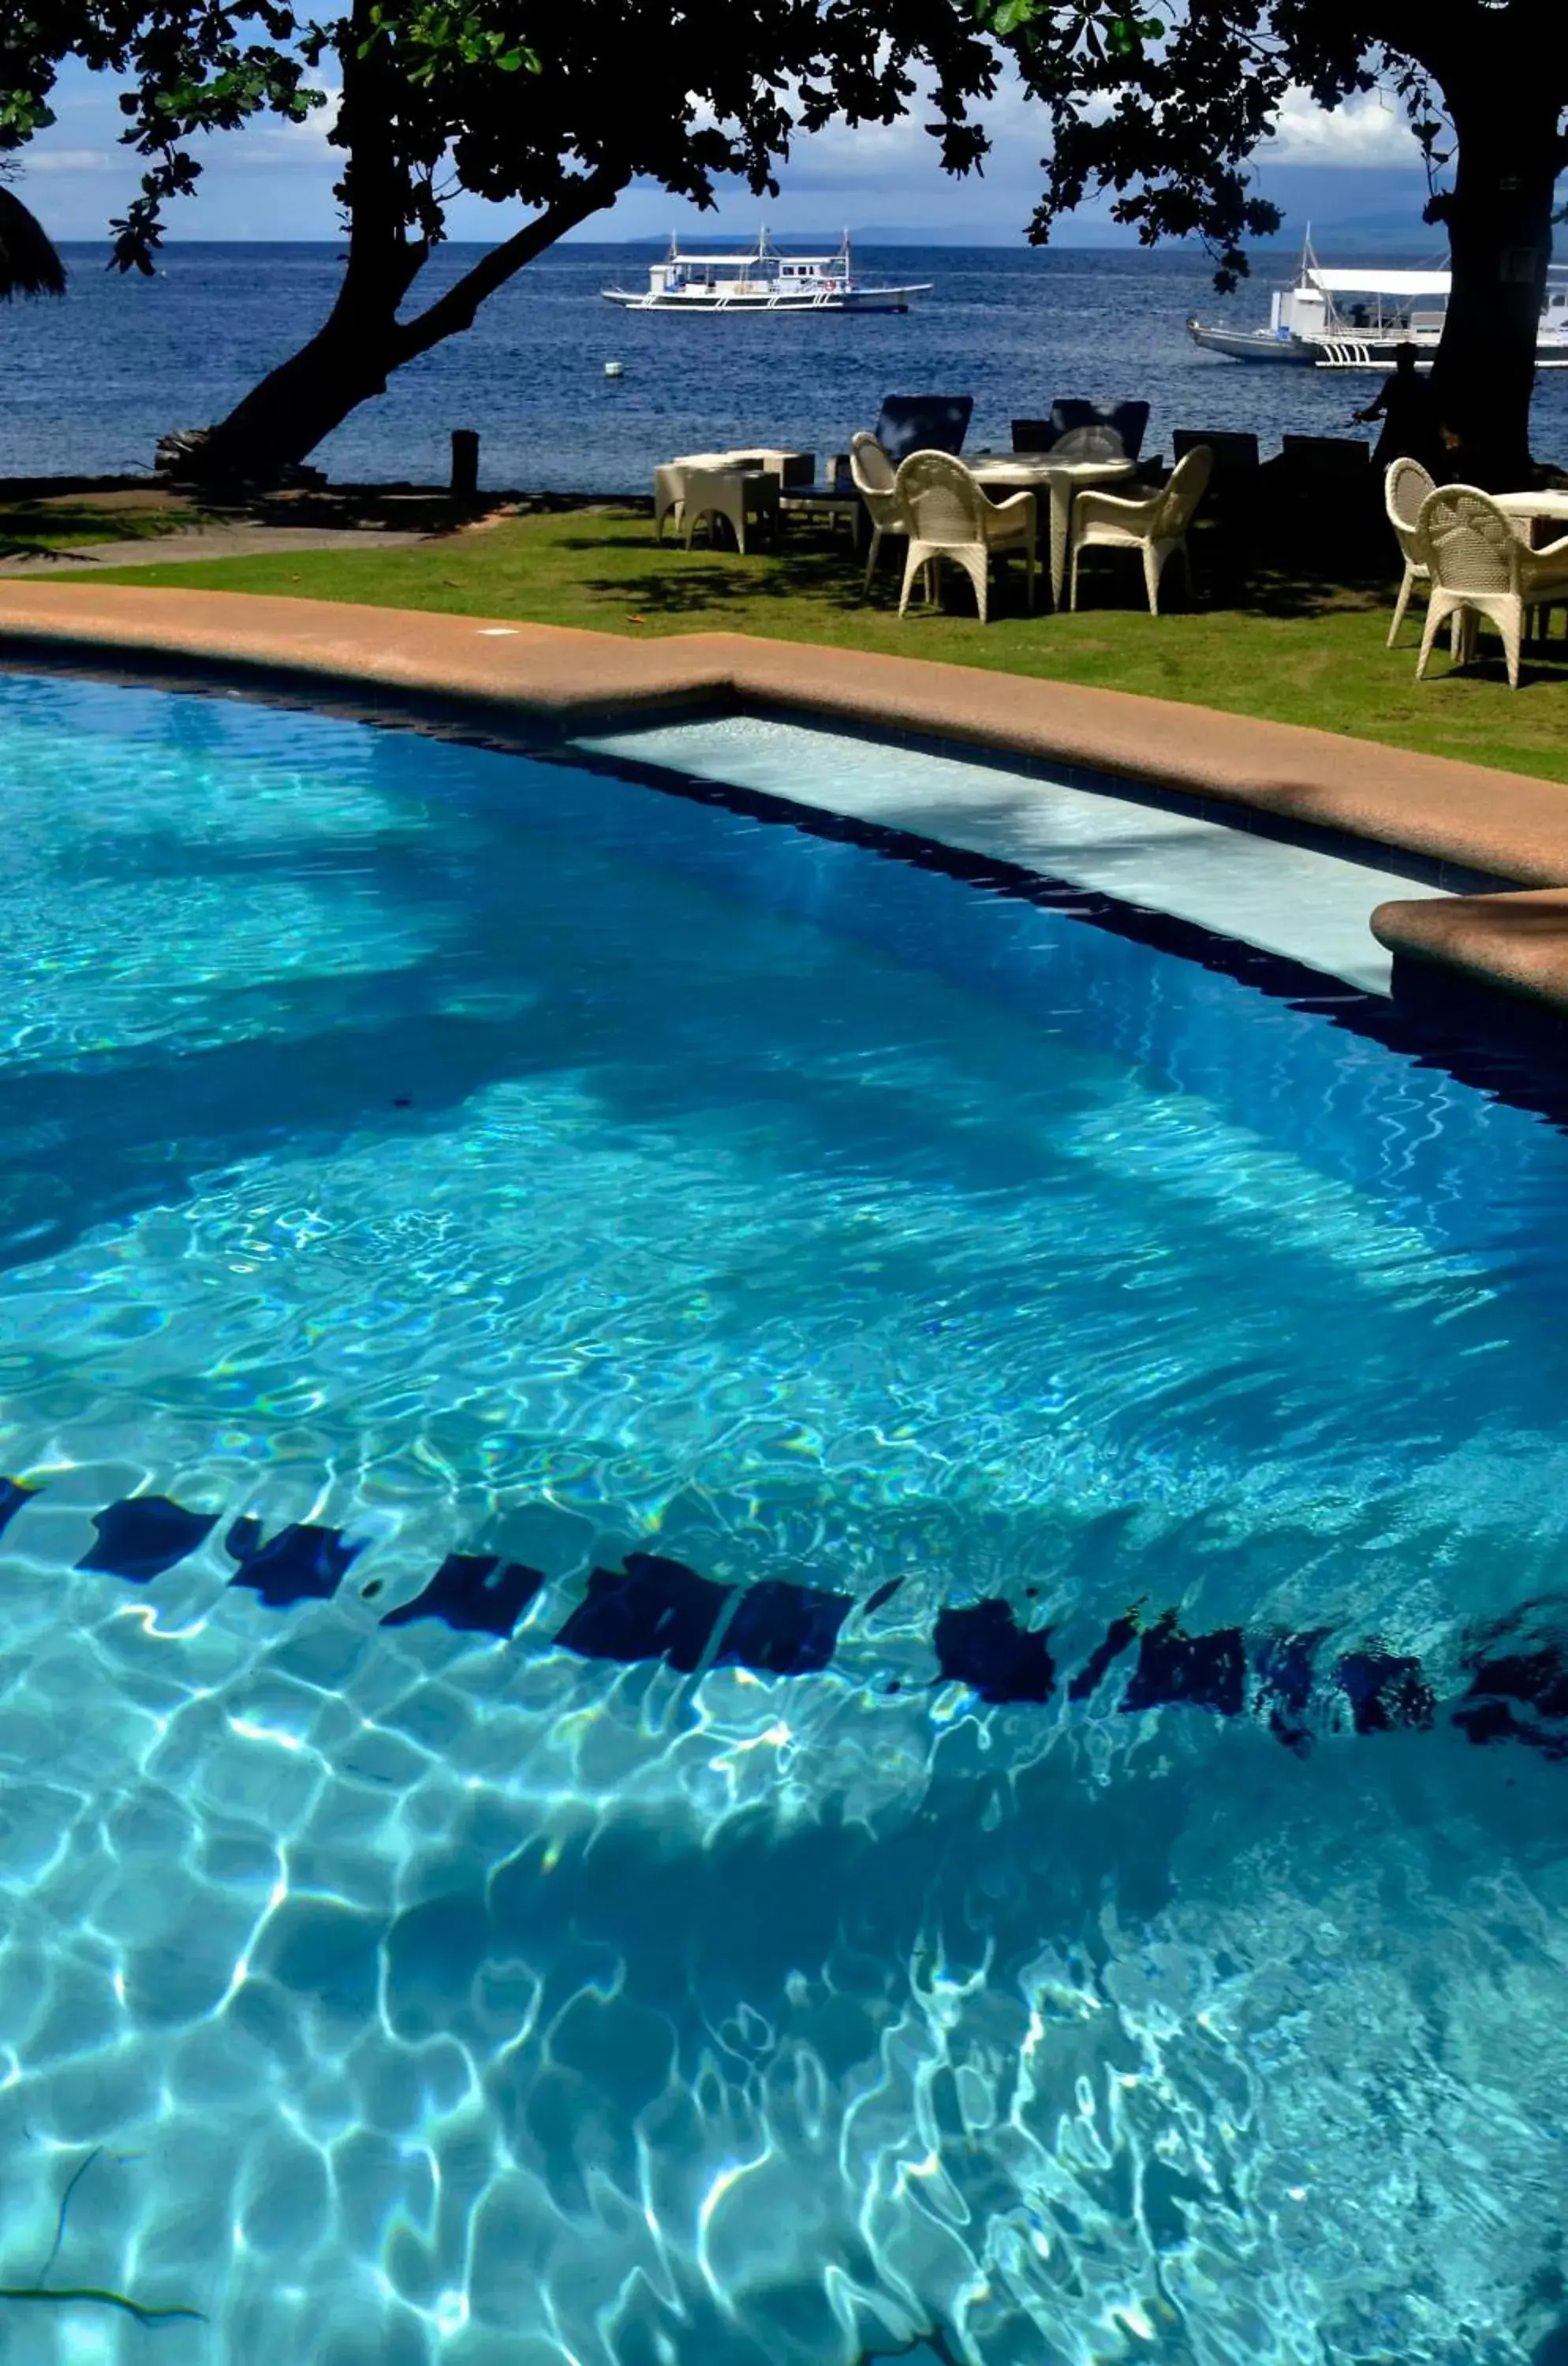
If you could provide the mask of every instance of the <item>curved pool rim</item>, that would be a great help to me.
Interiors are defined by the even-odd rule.
[[[771,717],[886,747],[894,746],[1173,811],[1447,889],[1444,906],[1515,888],[1514,879],[1227,798],[1223,802],[1041,751],[807,710],[784,701],[690,692],[670,700],[606,698],[560,707],[442,686],[438,667],[427,682],[395,679],[344,662],[327,669],[197,650],[44,633],[35,645],[14,649],[0,586],[0,674],[56,674],[122,687],[158,689],[305,711],[569,766],[850,844],[1006,896],[1068,911],[1087,924],[1232,976],[1269,997],[1322,1010],[1335,1026],[1416,1057],[1480,1091],[1568,1128],[1568,1010],[1441,958],[1405,960],[1380,927],[1373,931],[1395,952],[1392,993],[1386,997],[1186,918],[910,829],[635,759],[595,753],[576,737],[594,726]],[[1372,743],[1325,739],[1342,764],[1347,743],[1372,761],[1392,752]],[[1177,718],[1194,711],[1163,702],[1130,700]],[[588,642],[615,637],[563,630],[560,638]],[[1423,912],[1428,907],[1383,905],[1374,913]],[[430,621],[412,612],[389,612],[414,625]],[[928,672],[958,670],[900,659]]]

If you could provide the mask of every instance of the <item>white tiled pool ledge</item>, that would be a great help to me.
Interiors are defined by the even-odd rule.
[[[914,835],[1158,911],[1379,995],[1390,993],[1392,956],[1370,933],[1370,915],[1383,901],[1435,898],[1444,892],[1408,874],[1162,806],[1143,793],[1122,796],[1009,767],[992,758],[976,760],[763,716],[736,715],[587,734],[574,743],[594,753],[653,766]]]

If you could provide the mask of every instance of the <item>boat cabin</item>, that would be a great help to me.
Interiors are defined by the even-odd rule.
[[[682,254],[673,238],[664,261],[649,267],[649,294],[653,299],[685,296],[700,300],[705,294],[759,298],[791,294],[803,298],[844,287],[852,274],[847,235],[843,246],[834,254],[784,258],[773,247],[764,230],[754,248],[723,254]]]
[[[1380,269],[1373,267],[1328,270],[1309,260],[1291,287],[1275,290],[1271,299],[1270,332],[1280,339],[1388,341],[1407,339],[1420,346],[1435,346],[1442,332],[1450,277],[1447,270]]]

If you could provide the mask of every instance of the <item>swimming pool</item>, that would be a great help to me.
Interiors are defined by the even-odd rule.
[[[1525,2360],[1562,2316],[1568,1596],[1562,1584],[1568,1146],[1553,1128],[1358,1030],[1353,998],[1271,997],[1099,920],[589,767],[220,698],[0,677],[5,935],[0,1720],[0,2285],[107,2291],[180,2315],[147,2328],[107,2302],[0,2301],[0,2329],[28,2360],[457,2361],[457,2366],[807,2366],[896,2352],[955,2360]]]

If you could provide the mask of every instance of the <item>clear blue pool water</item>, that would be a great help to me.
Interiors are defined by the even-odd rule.
[[[0,1046],[4,1581],[0,1673],[0,2285],[103,2289],[203,2315],[144,2326],[101,2302],[0,2301],[0,2357],[361,2366],[821,2366],[896,2353],[988,2366],[1336,2361],[1519,2366],[1563,2318],[1568,1682],[1563,1668],[1568,1144],[1547,1124],[1326,1018],[1061,912],[599,772],[236,701],[0,678]]]

